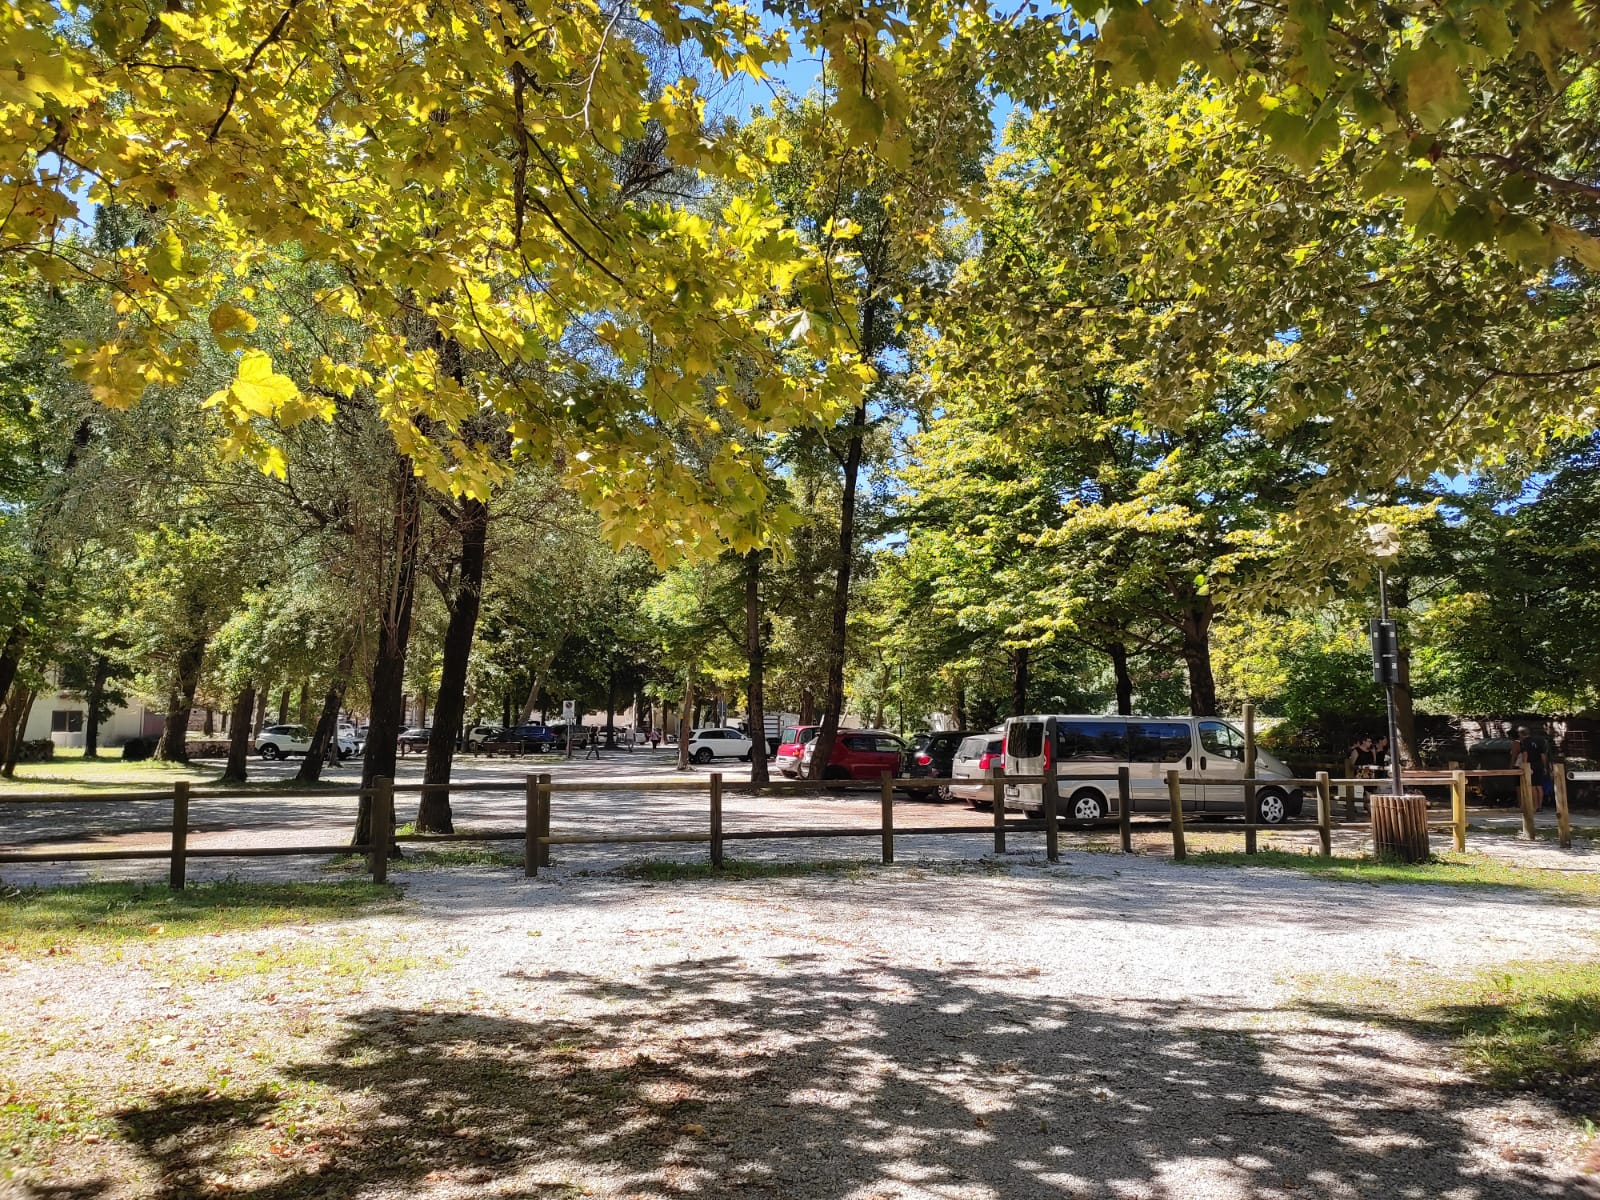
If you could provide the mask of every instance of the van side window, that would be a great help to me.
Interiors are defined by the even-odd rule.
[[[1212,756],[1242,761],[1244,757],[1244,745],[1242,736],[1229,725],[1218,721],[1206,721],[1199,724],[1200,743],[1204,751]]]
[[[1191,739],[1188,725],[1172,722],[1129,722],[1130,757],[1135,762],[1173,762],[1183,759],[1191,750]]]
[[[1043,752],[1043,722],[1016,722],[1008,727],[1008,742],[1007,751],[1013,758],[1038,758]]]
[[[1127,724],[1121,721],[1057,721],[1057,758],[1062,760],[1127,762],[1128,758]]]

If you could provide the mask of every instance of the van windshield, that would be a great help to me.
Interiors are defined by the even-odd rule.
[[[1007,737],[1007,753],[1013,757],[1025,759],[1040,757],[1043,752],[1043,722],[1029,721],[1027,722],[1014,722],[1008,726]]]

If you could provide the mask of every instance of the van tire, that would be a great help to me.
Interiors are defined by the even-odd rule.
[[[1260,821],[1264,824],[1281,824],[1287,819],[1288,799],[1280,790],[1273,788],[1257,793],[1257,803],[1260,814]]]
[[[1075,820],[1099,820],[1105,817],[1108,810],[1105,797],[1099,792],[1093,789],[1085,788],[1073,794],[1069,802],[1069,816]]]

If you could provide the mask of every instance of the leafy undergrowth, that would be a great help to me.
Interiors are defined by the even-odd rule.
[[[1319,1013],[1404,1028],[1410,1032],[1447,1038],[1454,1044],[1466,1069],[1486,1082],[1500,1088],[1533,1091],[1546,1096],[1579,1120],[1600,1123],[1600,960],[1576,962],[1525,962],[1508,964],[1462,979],[1434,975],[1400,980],[1327,980],[1311,985],[1309,1006]]]
[[[1470,852],[1436,854],[1427,862],[1419,864],[1386,863],[1372,858],[1322,857],[1316,853],[1275,850],[1264,850],[1254,855],[1237,852],[1204,851],[1188,855],[1186,865],[1205,867],[1245,867],[1290,869],[1322,878],[1376,885],[1402,884],[1526,890],[1574,899],[1600,898],[1600,870],[1563,870],[1519,865],[1494,857]]]
[[[80,946],[114,944],[273,927],[351,917],[397,899],[397,889],[361,881],[288,883],[225,881],[192,885],[176,894],[162,885],[114,882],[0,891],[0,950],[14,954],[60,954]]]

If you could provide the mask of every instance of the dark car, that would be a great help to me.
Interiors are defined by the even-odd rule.
[[[542,746],[524,737],[515,729],[501,729],[479,739],[473,743],[473,752],[491,755],[516,755],[539,752]]]
[[[904,772],[906,778],[950,779],[956,751],[963,740],[979,731],[935,731],[918,736],[907,756]],[[948,800],[953,797],[948,785],[934,789],[916,789],[917,798]]]
[[[403,753],[427,748],[431,738],[431,727],[412,727],[404,730],[398,735],[397,744],[399,750]]]
[[[527,752],[541,753],[555,745],[559,736],[549,727],[540,723],[525,723],[506,730],[506,736],[518,739],[527,745]]]

